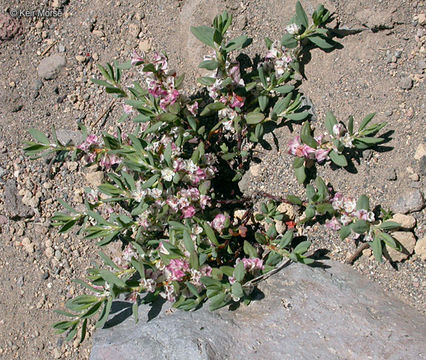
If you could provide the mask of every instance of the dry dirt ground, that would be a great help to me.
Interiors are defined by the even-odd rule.
[[[47,177],[48,165],[42,161],[30,161],[22,155],[22,141],[28,139],[27,130],[30,126],[48,131],[53,124],[58,129],[76,130],[78,119],[95,131],[106,130],[115,124],[122,110],[118,105],[95,125],[100,116],[108,109],[111,99],[88,80],[98,75],[95,64],[115,60],[126,61],[133,50],[165,50],[177,71],[186,73],[187,87],[191,89],[204,50],[190,34],[189,26],[209,23],[217,13],[226,9],[236,18],[230,35],[246,32],[254,41],[250,54],[263,53],[263,37],[279,39],[294,10],[295,0],[215,0],[122,0],[38,1],[0,0],[0,13],[22,10],[61,9],[63,15],[56,17],[21,16],[22,34],[0,44],[0,280],[0,359],[87,359],[90,352],[90,338],[81,345],[65,342],[51,330],[51,323],[59,318],[52,310],[61,307],[70,296],[82,290],[70,280],[83,276],[86,268],[97,259],[94,244],[74,235],[60,235],[49,226],[49,217],[59,208],[54,199],[60,196],[75,205],[81,203],[81,188],[97,182],[89,171],[70,161],[61,167],[53,166],[54,180]],[[352,113],[356,120],[373,111],[377,112],[377,121],[387,121],[391,139],[380,152],[366,152],[356,165],[356,173],[352,174],[343,169],[333,170],[321,169],[320,174],[338,190],[354,196],[364,193],[371,196],[373,203],[391,207],[399,196],[407,190],[425,191],[425,154],[421,147],[425,142],[424,72],[425,10],[423,1],[405,0],[326,0],[325,5],[334,12],[341,29],[363,29],[339,39],[343,47],[330,53],[314,50],[305,68],[306,78],[302,89],[313,103],[316,116],[314,125],[321,128],[325,112],[331,108],[340,121]],[[357,269],[379,283],[387,290],[424,313],[425,305],[425,263],[415,254],[402,262],[377,264],[367,251],[354,264]],[[262,150],[260,165],[252,172],[247,192],[257,189],[280,195],[297,192],[286,148],[292,130],[284,126],[276,132],[277,144],[270,151]],[[352,241],[341,242],[336,235],[315,227],[307,232],[316,249],[330,249],[329,257],[343,261],[356,249]],[[57,53],[66,59],[66,65],[53,80],[39,79],[37,68],[41,60]],[[413,232],[418,240],[424,237],[424,210],[412,212],[418,224]],[[17,184],[16,191],[32,209],[13,204],[12,178]],[[306,12],[313,12],[318,0],[302,0]],[[17,212],[10,216],[10,208]]]

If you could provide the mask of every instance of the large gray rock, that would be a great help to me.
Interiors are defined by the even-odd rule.
[[[59,73],[66,64],[66,60],[64,56],[56,54],[43,59],[40,63],[37,69],[39,77],[46,80],[50,80],[56,78]]]
[[[34,211],[29,206],[25,205],[22,201],[22,197],[18,193],[16,181],[12,179],[8,179],[6,183],[4,188],[4,192],[3,199],[5,205],[6,215],[12,219],[25,218],[34,216]]]
[[[399,196],[396,200],[392,206],[392,211],[398,213],[407,214],[405,213],[420,211],[424,206],[424,200],[422,194],[419,190],[415,189],[411,189],[406,191]]]
[[[364,278],[348,266],[328,261],[329,269],[313,268],[298,264],[292,264],[260,284],[259,288],[264,294],[264,298],[247,306],[241,306],[235,311],[224,309],[211,313],[206,306],[196,312],[170,311],[165,305],[156,317],[147,322],[147,314],[150,308],[144,305],[140,309],[141,319],[137,325],[131,317],[113,328],[99,330],[94,334],[91,360],[111,360],[121,359],[156,360],[160,359],[179,360],[231,360],[338,359],[424,359],[426,355],[426,322],[424,316],[395,298],[389,297],[375,284]]]

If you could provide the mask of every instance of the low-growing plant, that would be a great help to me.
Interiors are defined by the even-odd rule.
[[[170,70],[166,54],[134,54],[128,63],[99,66],[104,79],[91,79],[123,104],[123,115],[115,133],[89,134],[81,124],[85,139],[82,144],[60,143],[53,130],[51,138],[36,129],[29,130],[35,141],[28,142],[25,152],[32,157],[49,156],[64,159],[67,155],[88,165],[96,164],[105,171],[108,180],[96,189],[86,189],[83,212],[60,200],[66,211],[53,215],[52,222],[63,233],[77,227],[86,239],[97,239],[101,248],[112,242],[121,242],[122,257],[113,260],[103,252],[99,253],[105,265],[89,269],[87,281],[75,280],[89,291],[66,302],[67,311],[57,311],[69,319],[54,324],[59,333],[67,332],[67,339],[74,338],[81,323],[81,340],[85,337],[88,320],[98,315],[96,327],[103,327],[108,318],[113,300],[124,294],[133,304],[134,317],[138,319],[138,305],[162,297],[174,303],[174,307],[186,310],[197,309],[208,299],[210,311],[238,302],[250,303],[254,285],[288,261],[310,264],[315,261],[306,255],[311,243],[301,238],[295,230],[316,221],[327,222],[327,226],[339,231],[342,240],[350,235],[371,246],[377,259],[381,262],[383,243],[398,249],[399,245],[387,231],[399,226],[394,222],[384,221],[380,213],[371,211],[368,198],[363,195],[357,201],[332,190],[322,179],[309,170],[319,164],[331,163],[345,168],[354,148],[360,151],[385,141],[376,135],[386,124],[369,125],[374,113],[365,117],[355,132],[352,116],[345,127],[329,112],[324,122],[329,135],[314,136],[309,112],[298,89],[302,79],[300,72],[303,54],[315,47],[327,50],[337,45],[326,26],[332,16],[322,5],[313,13],[311,23],[298,1],[295,16],[280,41],[265,40],[267,49],[263,58],[242,66],[234,54],[251,44],[251,39],[244,35],[229,40],[226,35],[233,18],[226,11],[215,18],[212,26],[190,27],[193,35],[212,50],[199,65],[211,73],[197,80],[202,86],[198,93],[189,96],[182,89],[183,77]],[[306,200],[292,195],[285,198],[270,198],[255,211],[256,199],[244,197],[236,185],[250,165],[255,145],[262,142],[268,128],[290,124],[302,124],[300,135],[290,142],[288,152],[295,156],[294,167],[297,180],[306,189]],[[139,68],[141,80],[126,86],[121,83],[122,70]],[[294,221],[289,218],[281,203],[290,204],[299,210],[300,217]],[[135,130],[127,132],[125,123],[130,120],[137,125]]]

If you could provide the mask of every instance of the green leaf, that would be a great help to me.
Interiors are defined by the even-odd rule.
[[[144,189],[150,188],[158,179],[161,176],[158,174],[154,174],[156,175],[151,176],[147,181],[142,184],[141,188]]]
[[[277,92],[281,94],[285,94],[289,93],[294,90],[295,87],[292,85],[282,85],[284,86],[280,86],[273,89],[273,91]]]
[[[259,105],[261,111],[265,111],[266,108],[269,102],[269,97],[265,95],[262,95],[258,97],[258,101]]]
[[[234,282],[231,287],[232,295],[237,298],[240,299],[244,297],[244,292],[242,286],[239,282]]]
[[[311,245],[311,242],[309,241],[302,241],[304,242],[299,243],[293,251],[294,253],[302,255],[308,250]]]
[[[213,85],[216,81],[216,79],[212,77],[201,77],[196,80],[201,84],[206,86],[210,86]]]
[[[293,34],[285,33],[282,38],[281,41],[281,45],[282,45],[287,48],[292,49],[292,48],[296,48],[298,44],[298,40],[295,39]]]
[[[226,305],[225,298],[226,294],[224,293],[219,293],[210,299],[210,301],[209,310],[212,311],[216,310]]]
[[[305,122],[302,127],[300,136],[303,143],[315,149],[319,146],[318,145],[317,141],[313,138],[312,133],[311,127],[309,122]]]
[[[239,282],[243,281],[246,271],[244,267],[244,264],[241,260],[235,267],[233,274],[234,279]]]
[[[320,197],[319,201],[321,201],[325,199],[328,195],[328,189],[325,183],[322,178],[318,176],[315,180],[315,183],[318,190],[318,195],[319,193]]]
[[[362,131],[374,117],[376,113],[371,113],[367,115],[362,121],[359,128],[359,131]]]
[[[232,51],[234,50],[238,50],[247,47],[253,41],[250,39],[245,35],[242,35],[232,40],[223,48],[228,52]]]
[[[348,164],[346,159],[344,155],[336,153],[334,150],[331,150],[328,155],[332,162],[337,165],[341,167],[346,167]]]
[[[299,184],[303,184],[305,181],[307,177],[306,175],[305,168],[304,166],[296,168],[295,169],[295,175],[297,180]]]
[[[185,284],[190,292],[196,297],[199,297],[200,295],[196,287],[191,283],[187,281],[186,283],[185,281]]]
[[[145,271],[143,263],[132,257],[131,262],[132,266],[136,269],[142,279],[146,278],[145,277]]]
[[[354,119],[352,115],[350,117],[349,115],[348,124],[348,130],[350,135],[353,135],[353,131]]]
[[[357,220],[357,221],[351,224],[350,226],[353,231],[359,234],[363,234],[367,232],[369,229],[369,224],[364,220]]]
[[[358,200],[356,205],[356,209],[359,210],[363,209],[368,211],[370,210],[369,199],[366,195],[361,195]]]
[[[126,283],[121,279],[111,272],[107,270],[100,270],[99,274],[103,279],[109,283],[109,284],[118,286],[119,287],[124,288],[126,287]]]
[[[287,198],[287,200],[291,203],[295,205],[302,205],[302,200],[300,198],[293,195],[288,195]]]
[[[245,254],[252,258],[256,258],[258,257],[257,250],[246,240],[245,239],[243,249]]]
[[[285,118],[295,121],[300,121],[305,119],[311,114],[307,111],[302,111],[304,112],[300,112],[288,114],[285,115]]]
[[[284,98],[280,98],[275,104],[273,108],[273,112],[279,116],[286,110],[292,98],[293,94],[291,93],[290,93]]]
[[[251,125],[260,123],[265,117],[263,113],[259,113],[251,112],[246,115],[246,122]]]
[[[351,228],[348,224],[347,226],[343,226],[339,231],[341,241],[348,237],[351,233]]]
[[[167,112],[168,113],[163,113],[158,116],[158,120],[166,122],[172,122],[180,118],[175,114]]]
[[[307,38],[311,41],[311,42],[319,47],[319,48],[324,49],[330,49],[334,47],[334,44],[330,42],[330,40],[318,35],[314,35]]]
[[[78,312],[86,309],[90,307],[99,300],[98,297],[91,295],[80,295],[73,299],[68,300],[66,304],[65,305],[69,310]]]
[[[377,137],[379,138],[371,137],[360,137],[362,138],[357,138],[356,140],[366,144],[368,145],[372,145],[380,143],[384,141],[384,138]]]
[[[380,232],[379,237],[380,238],[389,246],[394,249],[401,251],[401,247],[400,246],[395,240],[392,236],[386,233]]]
[[[214,37],[215,30],[212,28],[206,26],[202,26],[196,27],[191,26],[190,30],[195,37],[204,44],[213,48],[215,48]]]
[[[208,104],[202,111],[200,114],[200,116],[208,116],[213,114],[226,107],[225,106],[223,103],[219,102],[215,102],[215,103]]]
[[[211,242],[217,246],[219,246],[219,243],[213,230],[207,223],[208,222],[204,222],[203,225],[204,230],[208,238]]]
[[[311,205],[307,207],[305,211],[306,220],[310,220],[311,219],[315,216],[316,212],[314,207]]]
[[[308,18],[300,2],[298,1],[296,4],[296,24],[300,26],[301,25],[303,25],[306,30],[308,27]]]
[[[44,145],[49,145],[50,143],[50,141],[46,135],[37,129],[32,128],[28,130],[28,131],[32,137],[40,143]]]
[[[217,61],[213,60],[205,60],[199,64],[199,68],[204,68],[208,70],[216,70],[219,65],[219,63]]]
[[[137,301],[133,303],[132,308],[132,313],[135,323],[137,323],[139,319],[138,310],[138,303]]]
[[[333,135],[333,127],[338,123],[333,113],[329,111],[326,115],[325,124],[327,130],[330,135]]]
[[[108,299],[104,301],[104,307],[97,322],[96,323],[96,328],[102,328],[105,324],[108,318],[111,308],[113,299],[110,296]]]
[[[383,261],[382,258],[382,245],[381,240],[377,237],[375,237],[372,242],[369,243],[373,251],[373,253],[377,261],[381,263]]]
[[[393,221],[386,221],[381,224],[380,224],[379,228],[385,230],[390,230],[399,228],[402,226],[398,223]]]
[[[83,319],[89,318],[96,314],[100,308],[103,302],[101,301],[99,301],[96,303],[85,312],[80,318]]]
[[[195,251],[194,243],[191,237],[189,232],[186,230],[184,230],[183,235],[184,247],[185,245],[186,250],[190,252],[191,253]]]
[[[278,243],[280,248],[283,249],[290,245],[293,239],[294,233],[294,231],[292,230],[287,230],[286,232],[280,240],[279,238],[279,243]]]
[[[261,66],[258,68],[258,72],[259,78],[264,88],[266,88],[268,85],[264,72],[264,70],[262,66]]]

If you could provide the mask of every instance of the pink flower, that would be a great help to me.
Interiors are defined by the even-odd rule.
[[[169,285],[169,284],[164,286],[164,291],[162,292],[160,292],[160,296],[161,296],[171,302],[175,302],[176,298],[173,285]]]
[[[192,206],[187,206],[181,210],[184,218],[190,218],[194,216],[196,212],[195,208]]]
[[[317,149],[315,152],[315,157],[317,161],[318,162],[322,162],[326,160],[330,151],[331,150],[325,149]]]
[[[121,159],[115,155],[113,154],[105,154],[101,159],[99,162],[100,165],[106,169],[111,169],[112,166],[121,163]]]
[[[314,159],[315,157],[316,150],[313,148],[305,144],[302,144],[300,140],[300,136],[297,136],[289,142],[289,148],[288,153],[298,157],[303,157],[309,159]]]
[[[200,271],[203,277],[204,276],[209,276],[207,277],[211,276],[212,272],[212,268],[208,265],[203,265],[200,269]]]
[[[129,114],[130,114],[134,111],[133,110],[132,106],[131,106],[127,104],[123,104],[123,109],[124,113]]]
[[[244,86],[244,82],[241,78],[240,70],[240,66],[239,62],[236,62],[231,64],[228,70],[228,73],[230,77],[233,81],[235,85],[239,85]]]
[[[199,105],[197,101],[196,101],[191,105],[187,105],[187,107],[189,111],[192,115],[196,116],[198,111],[198,107]]]
[[[176,281],[180,281],[187,274],[185,273],[189,271],[189,263],[186,261],[179,259],[171,259],[169,264],[166,267],[166,275],[169,280]]]
[[[338,123],[333,126],[333,135],[338,138],[339,138],[345,134],[346,132],[346,130],[343,124]]]
[[[211,223],[211,225],[214,229],[220,233],[223,231],[227,217],[223,214],[218,214],[213,220]]]
[[[264,269],[263,260],[258,258],[244,258],[241,260],[237,260],[236,264],[237,263],[241,261],[243,262],[244,266],[245,269],[250,272],[253,272],[257,270],[262,270]]]
[[[99,145],[99,140],[97,136],[93,134],[92,135],[88,135],[84,142],[78,146],[78,149],[85,151],[86,151],[93,145]]]
[[[335,230],[335,231],[340,230],[341,226],[340,222],[334,217],[332,219],[326,222],[326,227],[330,229]]]
[[[231,102],[230,107],[233,108],[237,108],[235,107],[242,108],[244,105],[244,98],[234,93]]]
[[[139,65],[145,62],[144,56],[146,55],[143,52],[141,57],[140,55],[139,55],[134,51],[132,55],[131,62],[132,65]]]
[[[167,57],[161,54],[158,54],[157,51],[154,55],[153,60],[153,64],[156,65],[156,69],[159,70],[161,70],[160,69],[164,71],[167,70],[168,66],[168,62]]]
[[[209,196],[205,195],[200,195],[200,205],[202,209],[205,209],[206,206],[210,206],[211,204],[210,202],[211,198]]]
[[[297,156],[296,155],[297,150],[301,145],[300,136],[297,136],[291,140],[290,141],[288,145],[288,150],[289,154]]]

